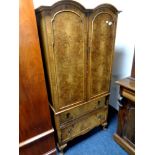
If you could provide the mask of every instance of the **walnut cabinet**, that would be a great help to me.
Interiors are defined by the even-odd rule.
[[[36,11],[37,20],[43,59],[45,71],[47,79],[47,83],[50,105],[54,117],[59,149],[61,150],[66,146],[67,142],[74,138],[87,132],[98,125],[106,126],[107,122],[109,90],[114,50],[114,46],[118,11],[115,7],[109,4],[103,4],[93,9],[86,9],[81,5],[74,1],[65,1],[56,2],[53,6],[41,6]]]

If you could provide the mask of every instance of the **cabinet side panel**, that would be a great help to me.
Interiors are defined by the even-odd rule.
[[[19,138],[20,145],[21,144],[29,139],[33,139],[33,137],[40,135],[46,131],[52,129],[48,104],[48,100],[47,95],[45,83],[43,68],[39,43],[35,15],[32,0],[20,0],[19,13],[20,17],[19,24],[19,30],[20,28],[19,35],[20,39],[19,44],[19,89]],[[44,147],[39,149],[43,153],[47,152],[55,148],[50,146],[51,139],[49,136],[48,140],[44,139],[43,143]],[[33,154],[37,154],[37,144],[33,143]],[[25,154],[25,152],[20,149],[20,154]],[[27,152],[32,155],[30,148]],[[38,143],[41,142],[39,138]],[[54,140],[53,143],[54,144]]]

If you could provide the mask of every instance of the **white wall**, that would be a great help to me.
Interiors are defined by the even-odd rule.
[[[122,11],[118,16],[117,30],[116,34],[115,51],[115,55],[114,59],[112,76],[111,89],[110,106],[111,104],[114,108],[118,109],[117,103],[117,99],[119,91],[118,86],[114,84],[116,80],[129,76],[131,72],[132,63],[133,59],[134,45],[134,15],[132,1],[116,0],[90,0],[92,1],[84,0],[76,0],[80,3],[87,9],[94,8],[100,4],[107,3],[109,3],[115,6],[118,10]],[[33,0],[34,4],[34,8],[36,8],[42,5],[51,5],[58,1],[56,0]]]

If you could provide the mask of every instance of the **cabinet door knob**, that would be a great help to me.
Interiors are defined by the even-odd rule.
[[[107,24],[110,26],[113,24],[112,22],[107,20],[106,23]]]
[[[109,26],[113,24],[112,23],[111,20],[108,24]]]

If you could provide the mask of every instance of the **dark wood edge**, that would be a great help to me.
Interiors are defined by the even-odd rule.
[[[45,153],[42,155],[55,155],[56,153],[56,149],[57,148],[53,149],[52,150]]]
[[[121,81],[125,79],[129,79],[135,81],[135,78],[134,78],[130,76],[125,78],[124,78],[117,81],[115,82],[118,84],[122,84]]]
[[[37,14],[38,13],[42,11],[52,9],[59,6],[59,5],[63,5],[64,4],[73,5],[77,7],[81,10],[85,12],[91,12],[96,10],[100,8],[105,8],[103,7],[111,9],[113,13],[117,14],[123,11],[118,11],[114,6],[108,3],[106,3],[99,5],[93,9],[87,9],[82,5],[76,1],[70,0],[62,0],[60,1],[59,1],[50,6],[41,6],[35,10]]]
[[[129,77],[127,78],[135,81],[135,78],[133,77]]]
[[[121,81],[128,78],[129,79],[135,82],[135,78],[129,77],[126,78],[122,79],[115,82],[117,84],[121,86],[123,86],[127,89],[130,90],[135,91],[135,88],[131,87],[127,87],[124,83],[123,85]]]
[[[131,77],[135,78],[135,45],[134,48],[134,53],[132,65],[131,73]]]
[[[19,143],[19,148],[21,148],[31,144],[32,143],[36,142],[43,138],[47,136],[52,136],[50,135],[54,133],[54,129],[53,128],[49,130],[41,133],[42,134],[39,134],[33,137]]]
[[[131,155],[135,155],[135,149],[132,147],[124,140],[117,134],[116,135],[115,133],[113,137],[116,142],[126,151]]]

